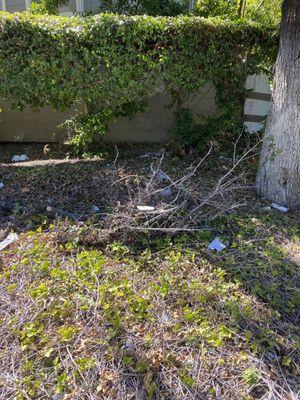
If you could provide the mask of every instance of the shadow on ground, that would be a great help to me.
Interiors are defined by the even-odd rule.
[[[116,169],[114,157],[88,159],[43,159],[20,164],[11,164],[7,156],[0,166],[0,182],[4,182],[4,188],[0,189],[0,229],[4,230],[10,225],[24,236],[3,262],[0,268],[25,268],[24,276],[32,268],[29,285],[34,294],[34,306],[47,298],[47,287],[53,285],[52,298],[57,298],[57,309],[42,311],[35,323],[43,322],[55,333],[67,318],[71,327],[78,316],[74,320],[72,305],[79,293],[82,300],[97,298],[96,292],[101,285],[103,298],[107,295],[105,307],[96,310],[103,319],[93,327],[92,340],[98,328],[105,337],[111,335],[108,348],[116,353],[108,355],[122,371],[122,379],[126,382],[132,378],[141,389],[142,395],[131,399],[146,399],[150,390],[145,378],[149,372],[133,370],[130,359],[124,359],[121,349],[132,328],[136,329],[141,353],[147,354],[147,360],[162,357],[159,362],[151,360],[156,378],[152,387],[155,399],[236,399],[232,385],[248,383],[250,399],[297,399],[300,392],[299,348],[300,344],[300,260],[299,213],[282,214],[274,210],[268,210],[249,191],[243,208],[209,222],[197,233],[184,235],[150,234],[136,234],[122,242],[122,236],[116,238],[106,247],[96,241],[99,228],[95,224],[93,207],[97,207],[102,213],[117,212],[119,204],[126,202],[131,195],[124,177],[130,175],[139,181],[150,172],[151,159],[139,159],[140,150],[137,157],[121,159]],[[94,286],[89,270],[94,258],[107,257],[109,266]],[[207,250],[208,243],[217,235],[230,244],[222,253],[216,254]],[[171,328],[161,327],[157,313],[162,306],[177,321]],[[9,283],[5,294],[18,309],[17,297],[14,293],[16,283],[7,271]],[[80,316],[87,325],[96,317],[91,312],[90,303],[86,303],[81,311]],[[47,206],[70,213],[68,219],[48,215]],[[36,346],[44,347],[46,343],[35,341],[32,349],[24,347],[30,359],[36,355]],[[183,161],[171,159],[168,166],[169,170],[183,168]],[[35,231],[37,248],[30,254],[30,230]],[[77,389],[83,382],[78,383],[85,371],[80,369],[72,384]],[[243,371],[237,362],[242,363],[245,355],[250,366]],[[49,254],[43,253],[50,236],[53,242]],[[19,330],[30,338],[27,321]],[[206,374],[212,374],[209,387],[204,384]],[[149,303],[153,314],[150,324],[147,320]],[[153,344],[156,340],[163,348],[168,343],[168,352]],[[226,376],[230,367],[237,376]],[[185,359],[192,359],[194,364],[184,364]],[[136,301],[136,293],[145,289]],[[83,376],[93,385],[92,377]],[[24,245],[25,256],[22,247],[22,240],[27,241]],[[101,353],[98,362],[104,363]],[[21,251],[13,251],[19,244]],[[71,281],[72,268],[76,269]],[[42,231],[35,230],[42,224]],[[75,354],[79,351],[74,343]],[[181,354],[177,361],[175,353]],[[156,323],[160,330],[155,331]],[[39,358],[35,367],[39,367]]]

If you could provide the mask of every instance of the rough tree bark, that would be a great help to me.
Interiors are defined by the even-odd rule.
[[[273,103],[267,121],[256,184],[257,192],[261,197],[293,209],[300,209],[300,0],[284,0],[282,8],[283,13],[281,23],[280,44],[275,69],[275,83],[273,97]]]

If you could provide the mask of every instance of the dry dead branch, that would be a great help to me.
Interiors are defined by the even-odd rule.
[[[221,176],[211,188],[207,190],[207,184],[201,181],[201,169],[209,158],[213,150],[212,143],[207,152],[195,165],[190,167],[187,173],[176,179],[169,176],[163,168],[165,154],[163,151],[157,162],[153,161],[148,168],[152,173],[148,176],[127,175],[121,176],[117,172],[111,186],[115,191],[119,184],[126,184],[128,196],[124,204],[119,204],[118,209],[112,210],[103,215],[104,222],[102,231],[102,235],[116,235],[121,234],[126,236],[130,232],[159,232],[164,233],[193,232],[197,231],[203,222],[225,214],[242,206],[244,202],[234,194],[251,189],[246,180],[246,175],[241,166],[249,157],[253,157],[258,149],[260,142],[246,148],[240,156],[238,156],[238,143],[242,136],[241,134],[234,144],[232,158],[225,174]],[[145,210],[140,210],[140,206],[144,206]]]

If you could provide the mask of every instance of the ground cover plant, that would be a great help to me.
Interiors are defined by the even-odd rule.
[[[199,219],[197,232],[140,232],[123,235],[120,231],[107,240],[101,236],[101,218],[90,211],[96,204],[103,214],[121,213],[123,204],[129,204],[132,195],[124,181],[134,175],[136,188],[142,188],[144,178],[160,161],[160,149],[139,147],[131,150],[118,148],[118,158],[115,149],[99,157],[83,159],[58,159],[56,153],[50,160],[43,155],[41,146],[1,146],[0,176],[5,185],[1,192],[1,228],[3,233],[11,225],[20,235],[19,240],[0,255],[0,399],[281,399],[298,399],[300,387],[299,352],[299,266],[300,260],[299,213],[281,213],[256,199],[251,189],[245,187],[231,196],[238,207],[231,210],[227,201],[221,216]],[[214,149],[204,164],[190,179],[200,183],[201,191],[213,187],[215,180],[231,168],[232,149]],[[167,150],[161,168],[174,180],[197,165],[200,157],[196,154],[180,159]],[[242,177],[252,183],[256,164],[256,155],[247,158],[241,168],[248,173]],[[209,251],[206,247],[216,235],[229,246],[219,254]],[[31,161],[12,165],[9,156],[17,150],[30,155]],[[69,218],[46,214],[48,204],[70,212]],[[115,197],[107,198],[111,186],[115,188]],[[15,204],[12,210],[5,209],[4,204]],[[79,218],[87,213],[87,219]]]

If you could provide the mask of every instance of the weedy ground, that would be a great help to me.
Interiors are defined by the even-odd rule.
[[[258,201],[250,188],[240,193],[239,207],[217,218],[204,222],[197,232],[176,234],[139,234],[102,241],[98,240],[99,224],[90,213],[92,204],[107,210],[109,201],[117,206],[129,195],[123,186],[112,193],[105,185],[115,160],[114,155],[97,159],[41,162],[19,165],[9,164],[10,153],[16,148],[2,146],[1,179],[6,185],[0,194],[3,199],[18,204],[11,213],[2,213],[1,226],[3,230],[10,224],[20,233],[19,240],[0,254],[0,398],[4,400],[46,399],[61,400],[102,399],[227,400],[276,399],[297,400],[300,394],[300,259],[299,214],[290,212],[285,214],[265,208],[266,204]],[[126,174],[143,175],[149,166],[149,160],[138,157],[147,150],[138,148],[118,160]],[[226,158],[215,154],[198,178],[208,185],[227,167]],[[50,198],[58,207],[89,216],[84,222],[47,217],[44,212]],[[192,157],[181,159],[170,156],[166,161],[165,170],[174,177],[193,162]],[[230,246],[218,254],[207,250],[208,243],[217,235]],[[249,173],[247,179],[252,182],[257,160],[248,160],[244,167]],[[33,151],[31,158],[40,158],[42,148],[36,146],[17,149],[23,153]]]

